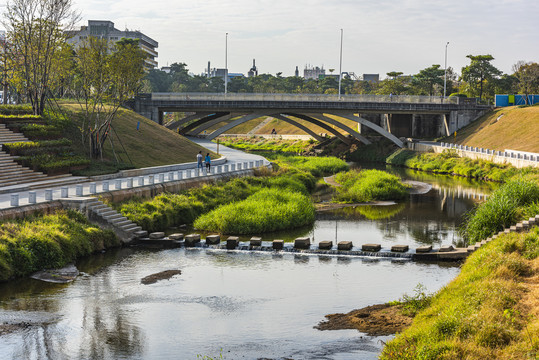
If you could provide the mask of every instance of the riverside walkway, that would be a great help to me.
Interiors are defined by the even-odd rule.
[[[101,193],[130,188],[136,188],[166,182],[198,177],[202,180],[207,176],[203,174],[197,175],[197,162],[186,163],[121,171],[117,173],[92,177],[80,177],[78,183],[64,186],[55,186],[53,181],[48,188],[46,181],[10,186],[0,187],[0,210],[45,203],[62,198],[81,196],[97,196]],[[244,170],[258,166],[268,166],[270,162],[261,156],[250,154],[220,145],[219,153],[222,157],[218,159],[212,160],[212,168],[211,175],[240,170]],[[217,153],[217,144],[205,139],[192,138],[190,140],[209,150]],[[191,156],[196,160],[196,153]]]

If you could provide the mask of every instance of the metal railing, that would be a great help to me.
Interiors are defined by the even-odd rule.
[[[476,99],[465,99],[457,97],[447,97],[445,98],[437,96],[401,95],[341,95],[341,98],[337,95],[309,94],[289,94],[273,93],[269,94],[263,93],[230,93],[226,94],[222,93],[151,93],[151,101],[271,101],[294,102],[323,102],[386,103],[414,103],[437,104],[476,104]]]

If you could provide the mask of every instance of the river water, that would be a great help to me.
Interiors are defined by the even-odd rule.
[[[412,294],[417,284],[422,283],[430,293],[440,289],[459,273],[458,264],[420,263],[404,259],[307,255],[284,253],[216,250],[197,248],[154,251],[124,248],[83,259],[76,266],[84,273],[69,285],[58,285],[25,279],[0,285],[0,322],[25,323],[23,328],[0,337],[0,359],[195,359],[205,356],[228,359],[376,359],[387,337],[370,337],[355,330],[321,331],[313,329],[327,314],[341,312],[398,299],[405,293]],[[323,240],[352,240],[357,247],[364,243],[379,243],[386,248],[394,244],[408,244],[412,248],[426,244],[438,245],[462,242],[456,230],[464,213],[472,208],[478,197],[490,192],[490,186],[458,179],[391,169],[406,178],[431,183],[434,189],[424,195],[413,195],[406,203],[380,207],[356,207],[321,213],[313,227],[277,234],[265,234],[264,239],[310,236],[316,242]],[[181,269],[182,274],[150,285],[141,284],[141,277],[169,269]]]

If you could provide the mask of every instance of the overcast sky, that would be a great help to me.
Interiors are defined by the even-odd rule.
[[[433,64],[444,66],[445,45],[449,40],[447,64],[459,72],[469,62],[465,55],[492,54],[495,59],[493,64],[505,73],[510,73],[512,65],[519,60],[539,62],[539,1],[535,0],[316,0],[114,0],[73,0],[82,14],[81,26],[89,20],[112,20],[118,29],[137,29],[159,42],[159,67],[176,62],[185,62],[192,73],[201,74],[210,60],[212,67],[225,67],[225,33],[229,32],[228,41],[228,71],[247,73],[254,58],[261,73],[292,75],[297,65],[301,75],[306,64],[339,70],[340,29],[344,29],[343,56],[343,71],[362,73],[380,73],[382,78],[389,71],[401,71],[409,75]]]

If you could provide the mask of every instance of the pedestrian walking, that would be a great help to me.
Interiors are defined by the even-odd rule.
[[[199,151],[199,152],[196,157],[197,157],[197,169],[203,169],[203,156],[201,151]]]
[[[210,155],[208,152],[205,158],[205,165],[208,172],[209,174],[211,171],[211,160]]]

